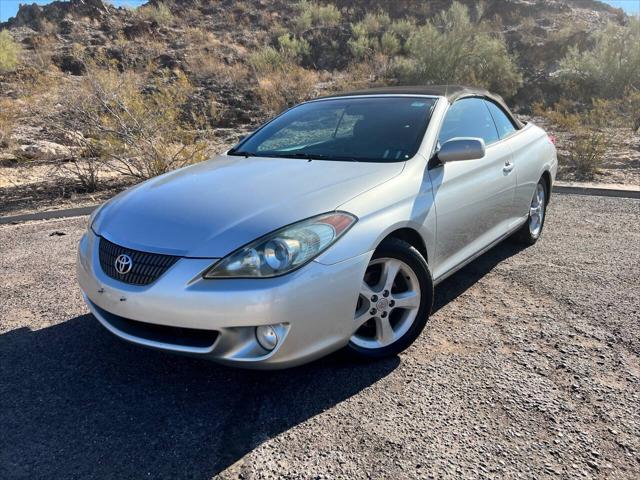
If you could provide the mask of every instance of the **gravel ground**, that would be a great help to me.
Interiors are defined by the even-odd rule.
[[[248,372],[147,350],[121,342],[102,329],[83,306],[74,278],[75,248],[87,218],[37,222],[0,227],[0,478],[252,478],[582,478],[640,478],[640,204],[637,200],[557,195],[551,203],[546,231],[537,246],[522,250],[508,243],[498,246],[436,288],[436,310],[422,336],[400,357],[368,365],[350,363],[336,355],[304,367],[282,372]]]

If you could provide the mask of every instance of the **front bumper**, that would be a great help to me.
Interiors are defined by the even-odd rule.
[[[107,276],[101,269],[98,256],[99,237],[90,230],[82,238],[79,246],[77,266],[78,280],[89,309],[105,328],[124,340],[149,347],[206,358],[222,363],[251,368],[285,368],[308,362],[345,346],[355,329],[354,315],[359,289],[371,252],[331,265],[312,262],[299,270],[278,278],[264,279],[234,279],[204,280],[201,275],[215,259],[181,258],[155,282],[146,286],[129,285]],[[260,325],[275,325],[279,338],[277,346],[270,352],[262,348],[255,339],[255,327]]]

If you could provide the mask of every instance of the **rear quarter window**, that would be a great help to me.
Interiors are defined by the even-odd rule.
[[[505,138],[517,131],[517,128],[512,121],[502,109],[492,101],[485,100],[485,103],[487,106],[495,123],[498,133],[501,139]]]

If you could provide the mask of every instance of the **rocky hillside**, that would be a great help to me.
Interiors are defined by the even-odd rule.
[[[462,26],[458,43],[484,47],[468,77],[504,95],[519,114],[531,115],[537,102],[553,105],[568,93],[554,79],[563,58],[575,47],[591,48],[595,33],[630,21],[623,12],[596,0],[486,0],[480,9],[476,0],[297,0],[152,0],[138,9],[115,8],[105,0],[54,1],[46,6],[22,5],[15,17],[0,25],[0,126],[0,213],[28,208],[46,198],[52,208],[60,206],[62,196],[68,204],[78,204],[78,194],[89,203],[131,183],[204,158],[228,145],[282,108],[309,97],[328,92],[384,84],[433,82],[433,78],[415,66],[421,51],[431,50],[429,25],[446,32],[453,20]],[[631,171],[640,178],[639,137],[626,135],[624,146],[602,181],[621,181],[619,173]],[[569,107],[564,118],[567,149],[576,144],[571,123],[581,121]],[[3,69],[1,48],[12,50],[19,66]],[[440,37],[440,47],[447,56],[448,37]],[[592,95],[586,93],[579,101],[588,106]],[[591,149],[591,136],[582,142]],[[569,165],[567,176],[577,170]],[[606,138],[599,134],[598,145]]]
[[[145,17],[130,9],[116,8],[102,0],[72,0],[54,2],[46,6],[22,5],[15,17],[0,25],[0,29],[8,29],[23,46],[27,54],[50,55],[52,61],[61,71],[73,75],[82,75],[85,69],[81,56],[101,56],[118,63],[120,69],[137,68],[154,60],[160,67],[185,69],[201,88],[213,91],[224,106],[225,114],[221,120],[221,126],[249,123],[260,117],[251,94],[251,79],[234,86],[228,77],[241,74],[249,54],[263,45],[273,43],[276,32],[289,31],[297,14],[294,2],[282,0],[173,0],[164,4],[170,7],[171,16],[166,18]],[[601,28],[607,21],[624,22],[625,13],[596,0],[487,0],[482,17],[493,19],[506,37],[510,51],[515,54],[524,76],[524,87],[516,94],[515,103],[522,107],[546,93],[548,77],[570,46],[585,44],[590,33]],[[435,0],[428,2],[416,0],[336,0],[332,2],[343,14],[342,25],[358,22],[367,12],[384,11],[393,19],[412,18],[419,25],[451,5],[452,0]],[[352,59],[347,55],[320,55],[307,61],[313,69],[332,72],[344,70]],[[211,68],[218,62],[221,69],[237,66],[236,72],[225,71],[226,75],[199,75],[198,66],[203,67],[202,62]],[[331,32],[337,42],[346,43],[347,35],[343,27]],[[463,0],[459,2],[475,8],[476,0]],[[159,5],[155,0],[151,0],[150,5]]]

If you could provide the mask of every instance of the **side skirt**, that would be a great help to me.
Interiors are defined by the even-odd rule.
[[[518,223],[515,227],[512,228],[482,249],[475,253],[459,264],[438,277],[437,279],[434,279],[434,287],[479,257],[510,236],[523,226],[529,217],[525,217],[522,222]]]

